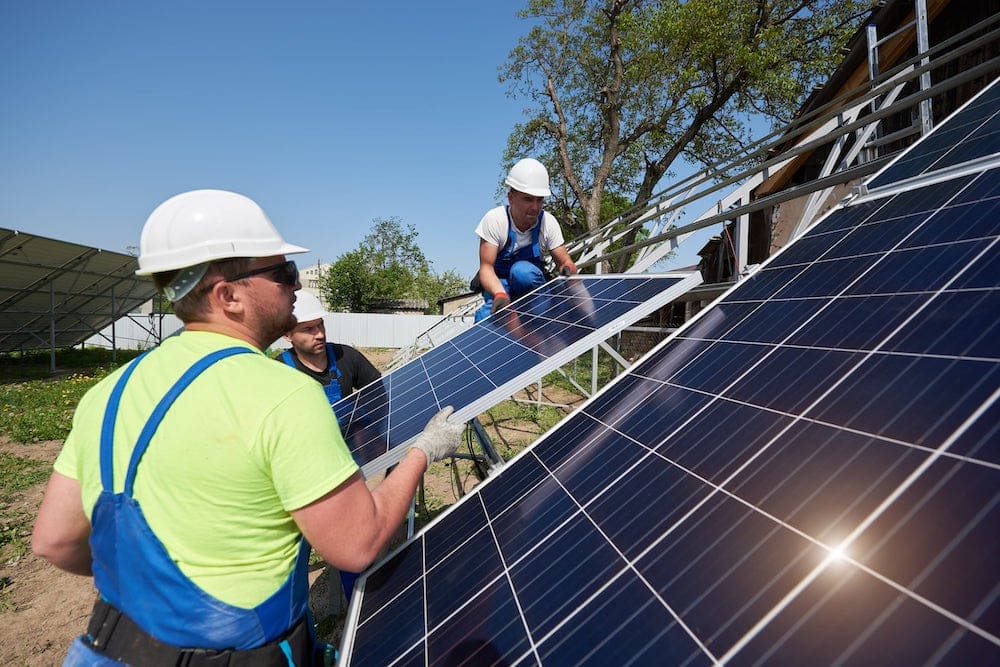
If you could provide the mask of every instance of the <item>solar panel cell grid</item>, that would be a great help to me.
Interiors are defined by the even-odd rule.
[[[983,664],[1000,662],[1000,584],[995,563],[1000,549],[1000,225],[1000,169],[993,163],[975,174],[915,185],[909,190],[841,208],[746,281],[470,494],[363,581],[343,651],[350,661],[370,655],[357,652],[388,624],[407,627],[406,640],[380,658],[421,654],[427,664],[447,663],[459,656],[505,664]],[[369,607],[369,586],[377,600],[423,596],[422,610],[405,617],[393,601],[376,612]],[[435,570],[445,562],[464,568],[459,580],[448,580]],[[970,152],[961,147],[929,161],[939,165]],[[396,575],[398,558],[423,565]],[[986,99],[994,111],[1000,104],[994,90]]]
[[[869,188],[876,188],[934,170],[939,170],[995,154],[1000,151],[1000,86],[994,85],[972,100],[945,125],[923,139],[915,149],[902,154],[880,174],[876,175],[869,184]]]

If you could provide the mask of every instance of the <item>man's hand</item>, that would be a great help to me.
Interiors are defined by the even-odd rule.
[[[560,275],[565,276],[573,275],[578,273],[578,269],[572,261],[567,261],[560,269]]]
[[[461,443],[461,437],[466,428],[466,424],[454,424],[449,422],[448,418],[453,412],[453,406],[446,406],[430,420],[421,434],[414,442],[411,447],[421,449],[427,457],[427,465],[452,455]]]
[[[500,291],[495,293],[490,313],[491,315],[495,314],[500,310],[508,306],[512,302],[509,296],[506,292]]]

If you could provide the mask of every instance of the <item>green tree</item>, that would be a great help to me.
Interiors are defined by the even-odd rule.
[[[569,239],[597,229],[609,219],[601,215],[606,192],[631,193],[635,205],[649,200],[661,180],[681,161],[704,166],[727,157],[750,141],[749,119],[763,115],[778,123],[787,122],[807,91],[827,76],[841,57],[838,53],[873,0],[530,0],[520,15],[538,22],[510,53],[499,77],[511,96],[529,98],[528,120],[516,126],[508,140],[505,161],[529,154],[545,161],[553,177],[554,208],[583,212],[563,222]],[[618,257],[612,270],[625,270],[630,257]]]
[[[427,301],[428,307],[426,313],[431,314],[436,314],[440,312],[437,301],[443,298],[468,292],[468,279],[461,276],[454,270],[448,269],[443,274],[437,275],[430,272],[417,276],[414,287],[414,291],[418,297]]]
[[[350,312],[366,312],[370,310],[374,286],[373,271],[362,251],[355,249],[344,254],[334,261],[323,275],[320,282],[322,294],[332,309]]]
[[[371,231],[361,242],[357,248],[342,255],[333,262],[321,280],[321,291],[332,309],[354,312],[370,312],[376,302],[387,300],[410,299],[427,300],[429,313],[437,312],[437,300],[464,291],[464,283],[453,270],[439,276],[433,273],[431,264],[417,244],[418,233],[411,224],[404,227],[399,217],[375,218]]]

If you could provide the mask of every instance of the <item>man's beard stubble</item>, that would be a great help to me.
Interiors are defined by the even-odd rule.
[[[263,339],[273,342],[295,327],[297,322],[289,304],[286,311],[283,307],[274,304],[268,305],[258,301],[259,325]]]

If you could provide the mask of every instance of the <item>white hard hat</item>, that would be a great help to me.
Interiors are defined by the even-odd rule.
[[[212,261],[240,257],[254,258],[308,252],[308,249],[285,242],[261,208],[252,200],[240,194],[219,190],[196,190],[176,195],[160,204],[148,217],[141,234],[138,276],[204,265]]]
[[[307,322],[323,318],[328,314],[323,307],[318,297],[306,290],[300,289],[295,293],[296,299],[294,304],[293,313],[298,323]]]
[[[511,169],[505,180],[505,184],[518,191],[534,196],[546,197],[551,195],[548,172],[542,163],[532,158],[525,158],[518,161]]]

